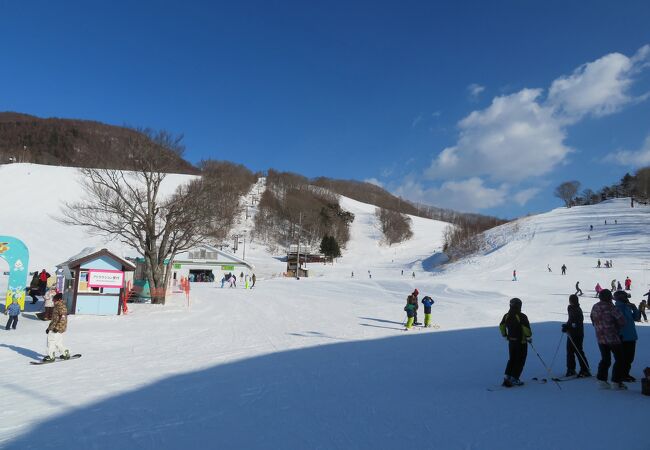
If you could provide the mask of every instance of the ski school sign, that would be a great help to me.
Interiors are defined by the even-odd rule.
[[[88,275],[88,286],[96,288],[122,288],[124,283],[124,272],[115,270],[89,270]]]

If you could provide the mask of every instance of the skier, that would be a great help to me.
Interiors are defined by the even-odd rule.
[[[563,264],[561,268],[561,273],[562,275],[566,275],[566,269],[567,269],[566,265]]]
[[[403,276],[404,272],[402,268],[401,272],[401,276]]]
[[[550,265],[547,264],[547,268],[548,272],[552,272],[552,270],[550,266]]]
[[[591,236],[588,234],[587,240],[591,240]]]
[[[251,277],[252,284],[251,284],[250,288],[252,289],[255,285],[256,279],[256,275],[253,273]]]
[[[590,231],[593,231],[593,225],[590,225]]]
[[[623,290],[623,288],[619,280],[617,283],[617,291],[619,291]]]
[[[638,338],[635,325],[635,321],[640,320],[640,313],[636,306],[628,300],[630,295],[623,291],[618,291],[614,294],[615,306],[625,318],[625,324],[623,328],[618,331],[622,342],[623,366],[622,370],[623,374],[622,380],[628,382],[633,382],[637,380],[630,374],[631,367],[635,356],[636,342]]]
[[[592,308],[590,316],[594,326],[599,348],[601,355],[601,359],[598,366],[597,378],[601,389],[608,389],[613,388],[619,390],[624,390],[628,388],[623,384],[624,369],[623,362],[624,357],[618,330],[622,329],[625,324],[625,318],[617,308],[613,305],[612,300],[613,296],[610,290],[604,289],[599,293],[599,301]],[[614,356],[614,362],[611,379],[612,385],[607,382],[612,353]]]
[[[517,269],[513,270],[513,277],[512,281],[517,281],[517,275],[516,270]]]
[[[562,325],[562,332],[567,333],[567,342],[566,346],[567,356],[567,370],[565,377],[576,376],[576,365],[575,358],[577,356],[580,367],[580,371],[577,375],[578,378],[591,376],[588,362],[583,350],[584,330],[583,324],[584,320],[583,310],[580,307],[578,297],[574,294],[569,297],[569,304],[567,308],[568,314],[568,321]]]
[[[13,301],[9,306],[4,314],[9,316],[7,323],[4,330],[9,330],[11,327],[14,331],[17,325],[18,319],[19,314],[20,316],[20,307],[17,302]]]
[[[372,277],[370,270],[368,270],[368,275],[370,280]]]
[[[575,296],[576,295],[582,296],[583,295],[583,291],[580,289],[579,285],[579,281],[577,281],[575,286],[576,288]]]
[[[415,278],[415,273],[413,270],[412,274],[412,278]]]
[[[628,277],[626,277],[625,282],[625,290],[627,291],[631,290],[631,284],[632,282],[630,278]]]
[[[51,321],[47,329],[46,329],[48,349],[48,354],[43,358],[43,362],[53,362],[55,359],[55,354],[57,350],[61,353],[61,359],[70,359],[70,352],[65,347],[63,341],[63,335],[67,328],[67,309],[65,304],[62,300],[62,293],[57,293],[54,297],[54,308]]]
[[[611,282],[611,290],[612,292],[616,290],[616,279],[613,279]]]
[[[38,272],[35,271],[29,287],[29,295],[32,299],[32,304],[36,304],[38,300],[39,299],[35,296],[40,294],[39,289],[39,276]]]
[[[409,330],[413,327],[415,311],[417,307],[417,299],[414,303],[413,295],[412,294],[407,297],[407,303],[405,307],[404,306],[404,310],[407,314],[407,319],[405,331]]]
[[[601,268],[601,263],[600,259],[598,259],[597,264],[597,268]]]
[[[424,311],[425,315],[424,326],[426,328],[430,328],[431,326],[431,308],[434,303],[434,301],[431,297],[427,296],[425,296],[422,301],[422,303],[424,306]]]
[[[647,303],[645,299],[643,299],[640,303],[638,308],[639,310],[640,315],[641,315],[646,323],[648,322],[648,320],[645,311],[647,307]]]
[[[352,270],[351,274],[351,278],[354,278],[354,273]]]
[[[607,221],[605,218],[604,224],[607,225]]]
[[[596,294],[595,297],[599,297],[598,296],[602,290],[602,288],[598,282],[596,286],[595,285],[595,290]]]
[[[519,378],[523,370],[527,355],[527,343],[532,341],[532,333],[527,316],[521,312],[522,301],[518,298],[512,298],[509,303],[510,307],[508,313],[505,314],[499,326],[501,335],[508,340],[509,359],[506,366],[504,380],[502,384],[505,387],[519,386],[524,384]]]
[[[615,219],[615,224],[617,224],[617,219]]]
[[[418,323],[417,311],[419,307],[418,302],[418,297],[419,293],[418,289],[414,289],[414,290],[411,295],[413,299],[414,305],[415,303],[414,315],[414,319],[413,324],[416,325],[422,325],[419,321]]]

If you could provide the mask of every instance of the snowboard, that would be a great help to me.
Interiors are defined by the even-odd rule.
[[[44,361],[30,361],[30,365],[45,365],[57,362],[68,361],[68,360],[77,359],[81,357],[83,355],[79,354],[73,354],[75,355],[71,355],[69,359],[67,360],[60,357],[56,358],[55,360],[46,362]]]

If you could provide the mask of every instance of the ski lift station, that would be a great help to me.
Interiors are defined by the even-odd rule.
[[[123,295],[126,284],[132,277],[136,265],[105,249],[86,248],[83,251],[57,266],[57,287],[62,293],[70,315],[71,314],[117,315],[121,313],[120,301]]]

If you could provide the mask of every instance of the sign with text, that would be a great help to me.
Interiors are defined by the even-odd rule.
[[[112,270],[89,270],[88,275],[88,286],[98,288],[122,288],[124,283],[124,274],[122,271]]]

